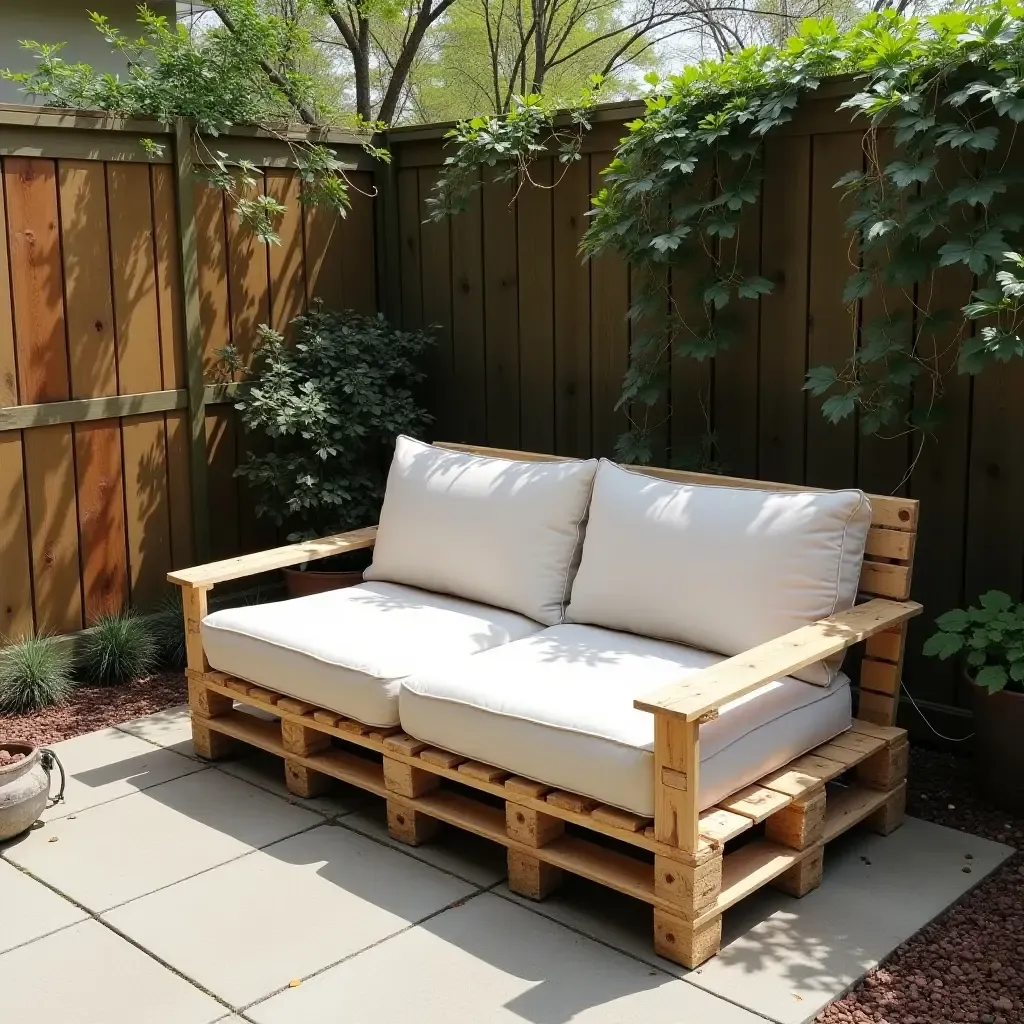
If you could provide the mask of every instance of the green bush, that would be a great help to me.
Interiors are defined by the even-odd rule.
[[[0,713],[15,714],[37,710],[66,702],[75,686],[71,673],[71,659],[69,647],[53,636],[43,635],[21,639],[0,650]]]
[[[162,667],[180,669],[185,667],[187,658],[186,643],[181,592],[180,588],[174,587],[173,591],[167,594],[160,607],[151,620],[157,651],[157,663]]]
[[[121,611],[105,614],[99,618],[93,627],[84,634],[79,649],[80,662],[84,676],[90,681],[102,685],[122,685],[146,676],[156,666],[158,653],[157,641],[152,625],[129,608]]]
[[[236,403],[247,434],[252,440],[246,462],[235,471],[245,479],[255,500],[255,512],[284,527],[290,539],[324,535],[376,523],[397,435],[419,435],[432,418],[417,403],[415,389],[423,378],[419,359],[434,339],[424,331],[408,332],[392,328],[383,317],[324,310],[318,306],[291,322],[289,341],[263,325],[251,367],[243,367],[234,348],[220,350],[226,367],[236,373],[243,369],[255,381]]]

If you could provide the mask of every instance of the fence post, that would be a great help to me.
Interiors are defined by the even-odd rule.
[[[207,447],[205,417],[203,366],[203,338],[195,216],[193,121],[179,117],[174,119],[174,164],[177,224],[179,248],[179,268],[185,332],[190,453],[191,508],[196,560],[200,564],[210,559],[210,528],[207,495]]]

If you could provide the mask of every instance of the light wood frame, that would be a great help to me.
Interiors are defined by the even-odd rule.
[[[907,621],[922,610],[909,596],[918,513],[916,500],[872,495],[872,521],[860,584],[861,604],[787,634],[635,701],[635,707],[655,715],[655,814],[651,820],[431,746],[395,729],[379,729],[211,669],[205,658],[200,634],[210,589],[216,584],[374,545],[376,526],[171,573],[168,579],[182,587],[194,742],[199,755],[212,759],[228,756],[239,741],[283,756],[288,790],[310,797],[338,779],[386,798],[390,834],[411,845],[427,841],[444,821],[506,845],[511,889],[538,900],[549,894],[567,869],[653,905],[655,949],[663,956],[693,968],[719,949],[723,911],[767,883],[800,897],[820,883],[824,844],[862,820],[886,834],[902,823],[908,748],[905,731],[894,727]],[[726,702],[863,641],[858,716],[850,730],[708,809],[701,810],[697,801],[700,729]],[[797,486],[634,466],[635,471],[671,480],[784,490],[808,490]],[[544,462],[556,456],[447,444],[445,448]],[[568,824],[620,840],[621,851],[565,831]],[[269,722],[235,709],[236,700],[276,715]],[[467,788],[504,799],[504,811],[464,793]],[[379,754],[379,763],[345,749],[352,746]],[[764,838],[750,838],[761,825]]]

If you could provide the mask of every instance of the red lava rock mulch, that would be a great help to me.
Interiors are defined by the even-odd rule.
[[[187,682],[180,670],[160,673],[123,687],[79,686],[67,704],[21,715],[0,716],[0,740],[28,742],[37,745],[47,745],[66,739],[158,712],[187,701]]]
[[[1024,1024],[1024,820],[984,804],[973,789],[970,760],[912,747],[908,802],[908,814],[1015,847],[1018,852],[958,903],[895,950],[891,956],[861,982],[856,989],[821,1012],[816,1021],[827,1024]],[[965,860],[964,871],[971,871],[970,860]]]

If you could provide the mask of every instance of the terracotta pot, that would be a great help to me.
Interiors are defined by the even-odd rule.
[[[27,756],[12,764],[0,767],[0,842],[12,838],[27,830],[39,818],[47,803],[50,781],[49,774],[43,766],[39,748],[25,743],[0,741],[0,747],[14,754],[21,753]]]
[[[1024,813],[1024,694],[1004,691],[992,693],[968,679],[972,694],[975,728],[975,756],[979,782],[986,796],[1000,808],[1019,814]]]
[[[357,585],[362,582],[362,570],[333,572],[314,571],[286,568],[282,570],[285,580],[287,593],[290,598],[301,597]]]

